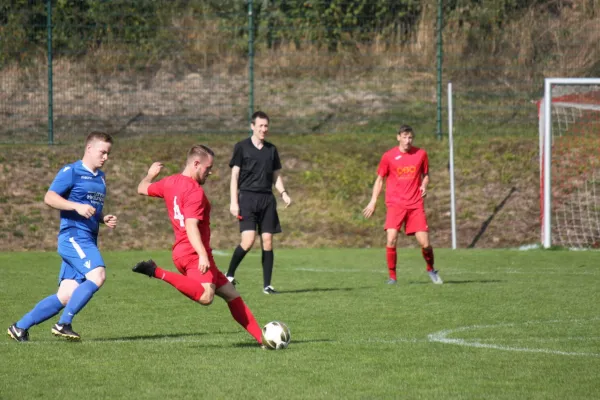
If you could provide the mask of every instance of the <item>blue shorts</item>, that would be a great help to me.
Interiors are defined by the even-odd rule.
[[[66,279],[76,280],[80,284],[86,280],[85,275],[96,268],[106,266],[95,241],[93,238],[81,237],[76,237],[69,235],[60,235],[58,241],[58,248],[57,252],[61,256],[62,260],[61,268],[58,279],[59,284]]]

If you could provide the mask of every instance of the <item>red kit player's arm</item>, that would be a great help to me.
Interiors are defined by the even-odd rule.
[[[203,222],[197,219],[193,218],[185,218],[185,227],[187,236],[190,243],[198,255],[202,257],[208,258],[208,253],[202,242],[201,236],[198,224]]]
[[[149,193],[148,188],[152,185],[152,181],[157,177],[161,170],[163,166],[163,164],[159,162],[154,162],[150,167],[146,176],[142,179],[138,185],[137,192],[142,195],[150,196],[163,197],[156,193]]]
[[[185,195],[186,201],[182,208],[183,215],[185,216],[185,227],[187,236],[190,243],[200,258],[209,256],[205,247],[202,240],[199,224],[207,223],[208,222],[203,220],[204,216],[206,203],[205,201],[206,197],[202,189],[198,188]]]

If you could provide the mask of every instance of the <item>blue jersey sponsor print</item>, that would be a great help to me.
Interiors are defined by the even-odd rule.
[[[86,204],[93,206],[97,210],[91,218],[87,219],[81,216],[75,211],[60,211],[61,222],[59,235],[75,229],[80,234],[84,232],[95,238],[98,233],[100,220],[102,213],[106,191],[106,186],[104,177],[104,173],[100,170],[93,172],[83,165],[83,161],[78,161],[64,166],[58,173],[50,186],[49,190],[54,191],[66,199],[77,203]]]

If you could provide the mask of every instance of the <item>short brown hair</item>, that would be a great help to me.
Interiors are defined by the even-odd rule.
[[[414,131],[412,127],[408,125],[401,125],[397,133],[399,135],[403,133],[410,133],[414,135]]]
[[[265,112],[261,111],[257,111],[252,114],[251,119],[252,124],[255,124],[256,119],[259,118],[267,120],[269,122],[270,120],[268,116]]]
[[[113,144],[113,139],[112,135],[109,134],[104,132],[98,131],[92,131],[92,132],[88,134],[86,141],[86,145],[93,141],[94,140],[98,140],[112,144]]]
[[[214,153],[212,149],[211,149],[207,146],[201,144],[192,146],[188,152],[187,158],[188,162],[191,158],[196,157],[197,157],[202,161],[203,161],[210,156],[214,157]]]

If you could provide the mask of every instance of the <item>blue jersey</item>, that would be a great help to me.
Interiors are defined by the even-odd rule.
[[[100,220],[102,213],[106,191],[106,186],[103,172],[99,169],[94,173],[82,164],[82,160],[64,166],[58,173],[50,186],[49,190],[57,193],[64,198],[72,202],[91,205],[97,210],[91,218],[87,219],[81,216],[75,211],[60,211],[61,222],[59,235],[73,229],[88,233],[91,237],[96,238],[98,234]]]

